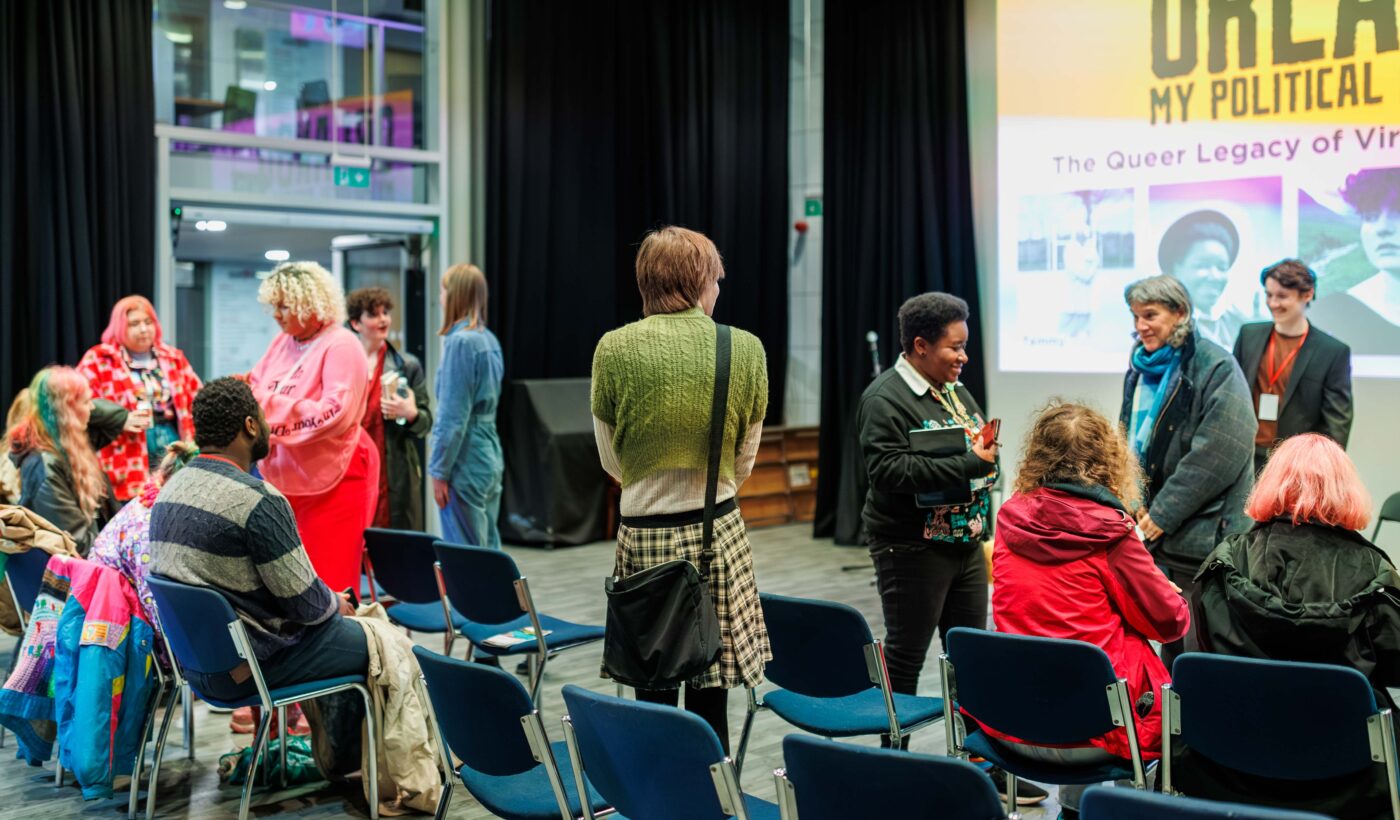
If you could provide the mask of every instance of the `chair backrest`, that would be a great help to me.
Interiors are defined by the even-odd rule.
[[[10,554],[7,559],[4,570],[17,604],[21,611],[27,615],[32,609],[40,590],[50,555],[42,549],[32,548],[26,551]]]
[[[419,532],[370,528],[364,531],[365,544],[376,582],[397,601],[416,604],[439,602],[440,596],[433,567],[436,557],[433,546],[435,540],[434,536]]]
[[[217,590],[180,583],[155,575],[149,575],[148,584],[160,615],[160,623],[174,658],[185,671],[203,674],[215,674],[229,671],[243,663],[228,627],[238,617],[225,597]]]
[[[1015,635],[961,627],[950,630],[945,639],[945,650],[954,668],[958,705],[987,726],[1030,743],[1046,745],[1079,743],[1115,729],[1106,689],[1118,679],[1106,654],[1094,645],[1077,641]]]
[[[867,670],[864,648],[874,640],[864,616],[852,607],[839,603],[761,593],[760,599],[773,657],[765,668],[765,678],[783,688],[813,697],[842,697],[868,689],[873,685]]]
[[[1218,764],[1257,776],[1291,780],[1319,780],[1353,773],[1374,765],[1366,720],[1378,712],[1371,684],[1359,671],[1342,666],[1233,657],[1201,653],[1179,655],[1173,666],[1172,689],[1180,703],[1172,707],[1179,719],[1181,743]]]
[[[603,799],[616,808],[620,815],[631,818],[667,818],[671,820],[720,820],[727,815],[722,811],[708,767],[724,759],[724,752],[712,728],[699,717],[675,707],[632,701],[593,693],[575,685],[565,685],[563,695],[587,778]]]
[[[467,619],[479,624],[500,624],[515,620],[524,613],[513,583],[521,577],[514,560],[503,551],[437,541],[433,546],[442,570],[444,585],[453,608]]]
[[[1382,522],[1387,521],[1400,521],[1400,492],[1396,492],[1387,497],[1382,506],[1372,536],[1373,541],[1378,534]]]
[[[989,777],[976,766],[955,758],[929,756],[890,749],[877,749],[793,734],[783,739],[783,756],[787,779],[794,785],[799,816],[804,820],[819,820],[855,817],[908,817],[918,806],[936,807],[936,816],[948,820],[989,820],[1003,816],[1002,802]]]
[[[1080,801],[1080,815],[1083,820],[1118,820],[1123,817],[1144,820],[1325,820],[1326,816],[1312,813],[1168,795],[1128,788],[1099,786],[1087,790]]]
[[[517,774],[531,769],[536,765],[520,719],[535,710],[527,691],[517,678],[497,667],[473,663],[438,654],[416,645],[413,650],[422,671],[442,735],[452,753],[472,770],[494,776]]]

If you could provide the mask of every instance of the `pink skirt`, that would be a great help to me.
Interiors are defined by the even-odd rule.
[[[316,495],[286,496],[293,510],[300,537],[317,574],[335,593],[350,587],[359,590],[365,530],[372,522],[379,494],[379,456],[371,438],[361,429],[354,452],[344,475],[332,489]]]

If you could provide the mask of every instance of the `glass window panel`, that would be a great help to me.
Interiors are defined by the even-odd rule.
[[[407,0],[303,0],[294,4],[263,0],[157,0],[152,38],[158,122],[269,137],[316,139],[352,144],[424,149],[430,147],[425,108],[434,102],[425,98],[429,45],[422,2]]]

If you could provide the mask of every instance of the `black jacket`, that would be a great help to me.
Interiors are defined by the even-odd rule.
[[[1326,435],[1346,448],[1353,419],[1350,347],[1315,326],[1311,326],[1296,359],[1280,405],[1278,421],[1278,440],[1309,432]],[[1273,328],[1271,321],[1243,325],[1236,340],[1233,353],[1240,365],[1257,407],[1256,382],[1261,361]]]
[[[1400,576],[1385,554],[1356,532],[1324,526],[1277,520],[1256,525],[1252,530],[1229,537],[1210,554],[1198,573],[1201,597],[1196,606],[1200,640],[1205,650],[1231,655],[1343,665],[1357,669],[1369,678],[1382,702],[1386,702],[1385,686],[1400,686]]]
[[[1250,522],[1242,512],[1254,479],[1253,455],[1257,423],[1241,369],[1223,348],[1192,333],[1182,345],[1180,367],[1167,389],[1170,397],[1159,417],[1143,465],[1146,481],[1145,503],[1154,522],[1165,531],[1165,536],[1146,545],[1160,562],[1193,573],[1203,558],[1227,535],[1247,529]],[[1125,377],[1120,423],[1129,430],[1134,395],[1140,374],[1130,368]]]
[[[1370,679],[1380,708],[1393,707],[1385,687],[1400,685],[1400,577],[1384,553],[1355,532],[1311,524],[1293,525],[1289,520],[1274,520],[1228,538],[1211,553],[1198,573],[1194,616],[1202,650],[1230,655],[1332,664],[1354,668]],[[1384,773],[1374,766],[1355,775],[1321,781],[1288,781],[1268,780],[1224,767],[1185,747],[1178,753],[1173,749],[1173,783],[1187,793],[1211,799],[1241,802],[1265,802],[1342,818],[1390,817]]]
[[[71,535],[80,553],[86,555],[98,533],[120,508],[104,473],[103,478],[105,493],[93,517],[89,518],[81,509],[73,485],[70,466],[65,456],[44,451],[28,450],[9,454],[21,474],[21,492],[19,503]],[[88,435],[95,451],[109,444],[122,432],[129,412],[123,406],[98,398],[94,403],[88,427]]]
[[[916,505],[915,495],[986,476],[997,467],[969,451],[963,454],[938,458],[914,452],[909,443],[909,432],[922,427],[926,419],[945,424],[951,421],[951,416],[928,391],[916,396],[894,367],[883,372],[864,391],[858,407],[856,421],[868,479],[868,486],[862,515],[869,538],[873,541],[927,544],[923,532],[929,510]],[[981,407],[960,383],[955,390],[967,411],[984,421]]]
[[[424,523],[423,474],[418,442],[426,438],[431,428],[433,420],[424,370],[418,359],[411,354],[400,352],[389,344],[385,363],[386,373],[391,367],[406,378],[414,396],[417,408],[417,416],[411,424],[400,425],[392,420],[385,420],[385,457],[388,467],[388,484],[390,504],[390,528],[421,531]]]

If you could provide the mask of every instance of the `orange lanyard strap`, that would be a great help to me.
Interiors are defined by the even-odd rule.
[[[1280,377],[1299,354],[1310,330],[1310,326],[1305,331],[1298,345],[1284,360],[1277,368],[1273,366],[1278,335],[1277,330],[1272,331],[1265,355],[1265,374],[1267,378],[1267,389],[1272,390]]]

